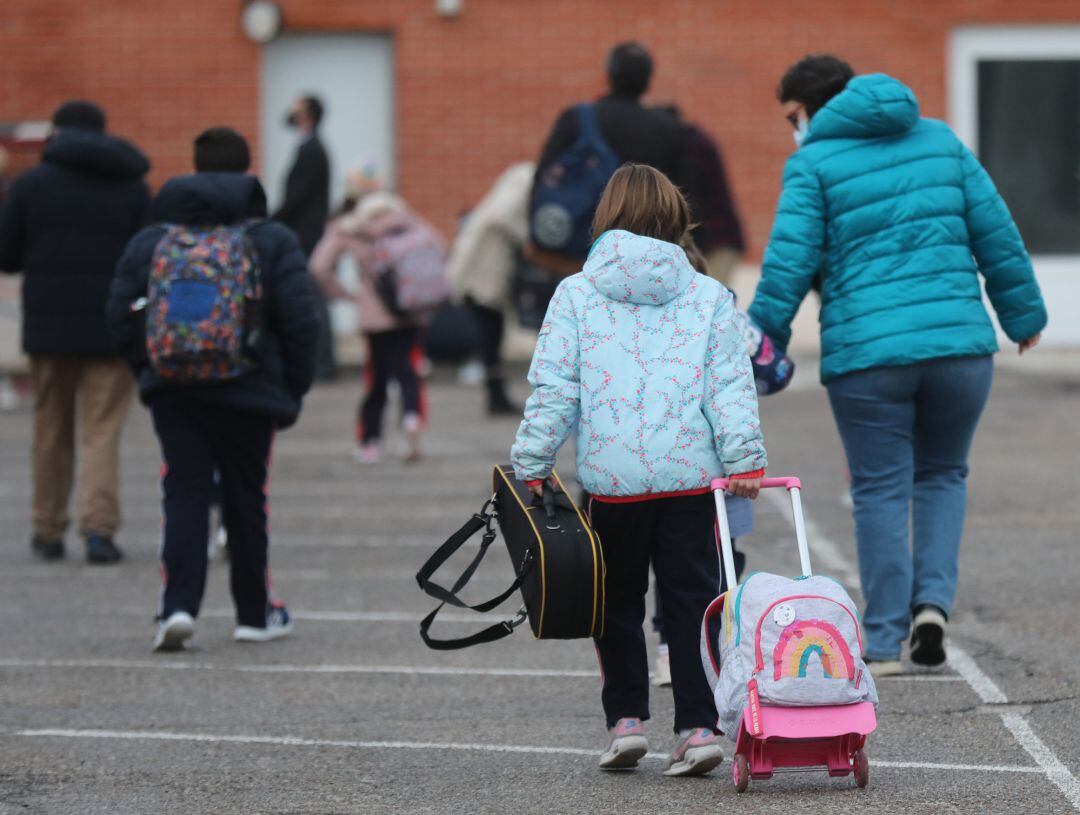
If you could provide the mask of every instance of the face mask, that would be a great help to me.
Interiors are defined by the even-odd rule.
[[[295,113],[288,113],[285,119],[285,125],[290,128],[294,128],[298,126],[298,121],[297,117]]]
[[[808,120],[800,118],[798,124],[793,133],[793,139],[797,147],[800,147],[805,139],[808,132],[809,126]]]

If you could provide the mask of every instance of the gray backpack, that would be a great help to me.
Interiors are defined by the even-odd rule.
[[[798,479],[765,479],[764,486],[786,487],[791,495],[803,575],[794,579],[763,572],[750,574],[740,586],[735,581],[730,537],[723,511],[719,512],[724,568],[731,589],[711,604],[704,617],[701,642],[703,663],[713,689],[721,730],[734,741],[738,734],[745,711],[749,710],[748,728],[752,736],[761,706],[797,707],[846,705],[862,702],[878,703],[876,688],[862,657],[861,631],[856,607],[842,585],[832,578],[812,575],[801,510],[800,489]],[[723,490],[717,492],[718,511],[723,508]]]

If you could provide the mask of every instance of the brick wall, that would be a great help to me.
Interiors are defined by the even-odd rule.
[[[885,71],[899,76],[917,92],[926,115],[945,115],[947,33],[956,25],[984,23],[1045,23],[1080,20],[1075,0],[695,0],[464,0],[464,14],[450,21],[436,15],[434,0],[280,0],[289,30],[393,32],[395,44],[397,168],[401,191],[422,211],[449,230],[455,214],[482,194],[496,174],[511,161],[535,156],[553,118],[565,106],[603,91],[602,61],[612,42],[636,38],[652,49],[658,66],[651,99],[679,102],[688,116],[720,136],[755,255],[766,241],[783,161],[792,148],[790,132],[772,96],[776,81],[787,65],[807,52],[832,51],[848,59],[859,72]],[[259,49],[239,32],[240,0],[4,0],[0,5],[0,120],[46,118],[58,103],[75,95],[99,100],[108,110],[114,131],[134,138],[152,156],[154,184],[189,168],[190,138],[207,124],[230,124],[258,143]]]

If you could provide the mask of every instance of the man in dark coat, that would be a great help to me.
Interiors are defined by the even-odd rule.
[[[683,119],[678,108],[672,105],[658,108],[659,112],[670,117],[679,124],[684,143],[683,164],[683,191],[691,210],[692,221],[696,224],[693,234],[696,245],[704,256],[709,275],[731,289],[736,267],[745,251],[745,242],[741,224],[727,176],[720,146],[714,137],[702,128]]]
[[[329,213],[330,182],[330,165],[327,153],[320,139],[318,130],[324,114],[324,106],[316,96],[306,95],[295,100],[286,120],[288,125],[300,133],[301,141],[293,164],[287,176],[284,201],[273,215],[274,219],[290,227],[298,236],[305,255],[310,257],[323,234]],[[321,380],[330,380],[336,377],[336,364],[328,304],[320,291],[316,293],[319,299],[321,323],[316,377]]]
[[[79,464],[78,526],[87,543],[87,559],[93,563],[113,563],[122,557],[113,540],[119,526],[118,467],[120,434],[133,392],[130,372],[115,352],[105,327],[104,308],[115,265],[129,239],[145,222],[149,196],[143,177],[149,170],[148,160],[131,144],[105,133],[105,114],[90,102],[74,101],[59,107],[53,118],[54,133],[44,149],[41,163],[14,182],[0,213],[0,270],[23,273],[23,348],[29,356],[35,397],[33,453],[33,552],[43,560],[63,558],[75,457],[76,421],[78,417]]]
[[[610,53],[607,64],[609,93],[595,102],[596,117],[602,137],[622,162],[648,164],[662,171],[676,184],[681,184],[683,167],[683,141],[679,126],[668,117],[641,104],[641,98],[649,87],[653,70],[653,62],[647,50],[639,44],[631,42],[617,45]],[[579,134],[578,119],[574,105],[561,113],[545,143],[537,167],[537,178],[567,150],[573,145]]]
[[[196,169],[214,169],[169,180],[153,201],[151,216],[156,224],[177,224],[197,228],[240,225],[246,221],[262,287],[260,335],[254,368],[238,378],[214,383],[185,384],[160,378],[147,359],[145,322],[139,307],[146,296],[155,249],[167,231],[162,225],[148,227],[133,238],[118,265],[107,309],[109,329],[137,375],[141,399],[149,406],[164,458],[164,540],[162,556],[165,578],[155,650],[178,650],[192,635],[205,587],[209,514],[216,470],[220,477],[223,518],[228,535],[232,591],[237,613],[235,640],[261,642],[288,634],[292,625],[282,604],[271,604],[267,583],[268,536],[266,488],[271,447],[275,431],[293,425],[313,378],[318,321],[314,291],[303,252],[293,231],[266,219],[266,196],[257,179],[244,173],[249,158],[245,142],[233,131],[217,128],[196,140]]]
[[[650,165],[662,171],[677,185],[682,184],[683,160],[683,141],[678,125],[668,117],[640,103],[649,86],[653,71],[653,61],[647,50],[637,42],[626,42],[615,46],[610,53],[606,64],[609,93],[594,102],[595,116],[602,138],[622,163],[630,162]],[[557,119],[543,147],[536,169],[534,188],[553,167],[578,138],[580,129],[575,105],[564,110]],[[527,260],[560,278],[579,272],[583,259],[548,251],[529,240],[523,250]]]

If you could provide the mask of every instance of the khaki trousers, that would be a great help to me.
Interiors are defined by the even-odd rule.
[[[78,427],[79,462],[78,521],[80,534],[113,537],[120,524],[118,488],[120,435],[133,395],[133,378],[126,364],[115,358],[31,357],[31,376],[35,397],[32,454],[33,484],[32,522],[34,536],[49,540],[62,539],[69,525],[68,507],[74,474],[76,454],[76,423]]]

